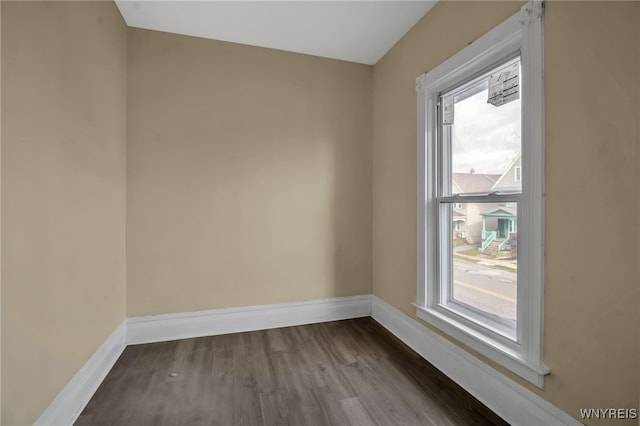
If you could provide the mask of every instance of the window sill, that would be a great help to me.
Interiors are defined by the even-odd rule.
[[[417,317],[488,358],[494,362],[542,389],[544,385],[544,376],[550,373],[550,369],[543,365],[541,361],[535,362],[525,359],[520,351],[470,327],[463,323],[434,309],[414,304],[417,309]]]

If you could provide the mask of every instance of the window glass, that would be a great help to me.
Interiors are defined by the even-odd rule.
[[[517,255],[518,235],[517,230],[518,210],[517,195],[523,192],[518,172],[521,164],[521,125],[520,58],[516,57],[494,67],[489,71],[440,94],[441,115],[439,124],[440,144],[439,156],[441,165],[437,201],[439,205],[440,289],[442,307],[461,313],[469,319],[484,326],[501,329],[512,339],[516,339],[517,315]],[[462,196],[475,196],[474,202],[459,203]]]
[[[517,203],[504,203],[504,206],[499,206],[495,203],[464,203],[461,208],[453,208],[452,217],[453,227],[452,243],[453,251],[451,301],[461,304],[490,319],[500,321],[509,326],[515,327],[517,316]],[[490,241],[484,246],[484,241]]]
[[[442,121],[443,142],[450,145],[450,176],[443,177],[451,182],[451,194],[468,193],[487,193],[495,191],[521,191],[521,182],[512,169],[518,168],[521,151],[521,104],[519,88],[519,74],[520,62],[518,57],[472,81],[442,94],[441,101],[444,106]],[[503,84],[507,89],[506,94],[496,102],[497,96],[490,93],[490,86],[495,88],[496,84]],[[509,75],[516,73],[514,79],[518,82],[516,86],[509,82]],[[442,195],[447,195],[446,184]],[[499,83],[491,84],[495,79]]]

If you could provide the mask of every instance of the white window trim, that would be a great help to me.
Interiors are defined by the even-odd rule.
[[[418,197],[417,298],[416,302],[417,316],[493,361],[539,387],[543,388],[545,375],[551,371],[542,362],[543,331],[544,171],[543,25],[543,1],[530,1],[517,13],[440,65],[416,79],[418,98]],[[431,172],[436,167],[437,159],[435,155],[436,133],[436,99],[440,92],[460,82],[470,68],[480,69],[492,66],[515,52],[520,52],[522,68],[522,157],[525,165],[521,170],[523,190],[520,200],[518,231],[522,238],[518,250],[520,259],[527,259],[518,265],[518,298],[517,303],[518,343],[502,337],[449,312],[437,303],[438,276],[437,271],[437,221],[431,219],[436,213],[434,178]]]

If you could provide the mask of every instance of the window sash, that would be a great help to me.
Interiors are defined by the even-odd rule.
[[[469,322],[469,326],[491,333],[494,338],[508,339],[502,342],[509,345],[518,344],[522,335],[521,322],[517,320],[512,324],[491,317],[483,311],[456,301],[453,296],[454,285],[453,278],[453,270],[454,262],[452,242],[452,212],[446,206],[461,202],[468,203],[501,203],[514,202],[519,203],[522,190],[485,193],[453,193],[452,146],[452,125],[443,124],[444,97],[454,97],[485,81],[489,81],[489,76],[496,71],[521,62],[520,50],[518,49],[504,55],[489,66],[478,69],[470,68],[466,75],[462,74],[460,83],[447,90],[434,93],[432,102],[436,105],[436,133],[437,137],[435,155],[438,167],[433,171],[436,190],[435,191],[436,214],[434,218],[438,224],[435,253],[437,260],[437,284],[435,289],[437,305],[458,316],[463,320]],[[521,297],[521,293],[517,291],[517,299]],[[522,117],[522,107],[520,113]]]
[[[492,317],[487,313],[479,309],[456,300],[453,296],[454,277],[453,270],[454,262],[452,240],[453,227],[452,222],[452,212],[456,201],[460,197],[436,197],[437,215],[435,219],[438,224],[437,245],[437,255],[436,273],[437,277],[435,289],[436,293],[432,307],[439,307],[457,315],[465,321],[469,322],[469,326],[492,333],[493,337],[501,340],[503,344],[516,348],[519,347],[522,334],[521,322],[517,319],[513,325],[506,320],[502,320]],[[517,202],[517,216],[520,212],[519,194],[505,196],[498,196],[474,197],[477,203]],[[521,293],[519,290],[516,294],[516,310],[519,311]],[[515,283],[520,281],[519,273]]]

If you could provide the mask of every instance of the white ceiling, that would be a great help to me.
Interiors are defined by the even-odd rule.
[[[422,17],[427,13],[438,0],[424,1],[419,0],[407,1],[310,1],[306,0],[288,1],[200,1],[116,0],[117,5],[128,26],[133,27],[167,32],[271,48],[367,64],[374,64]]]

